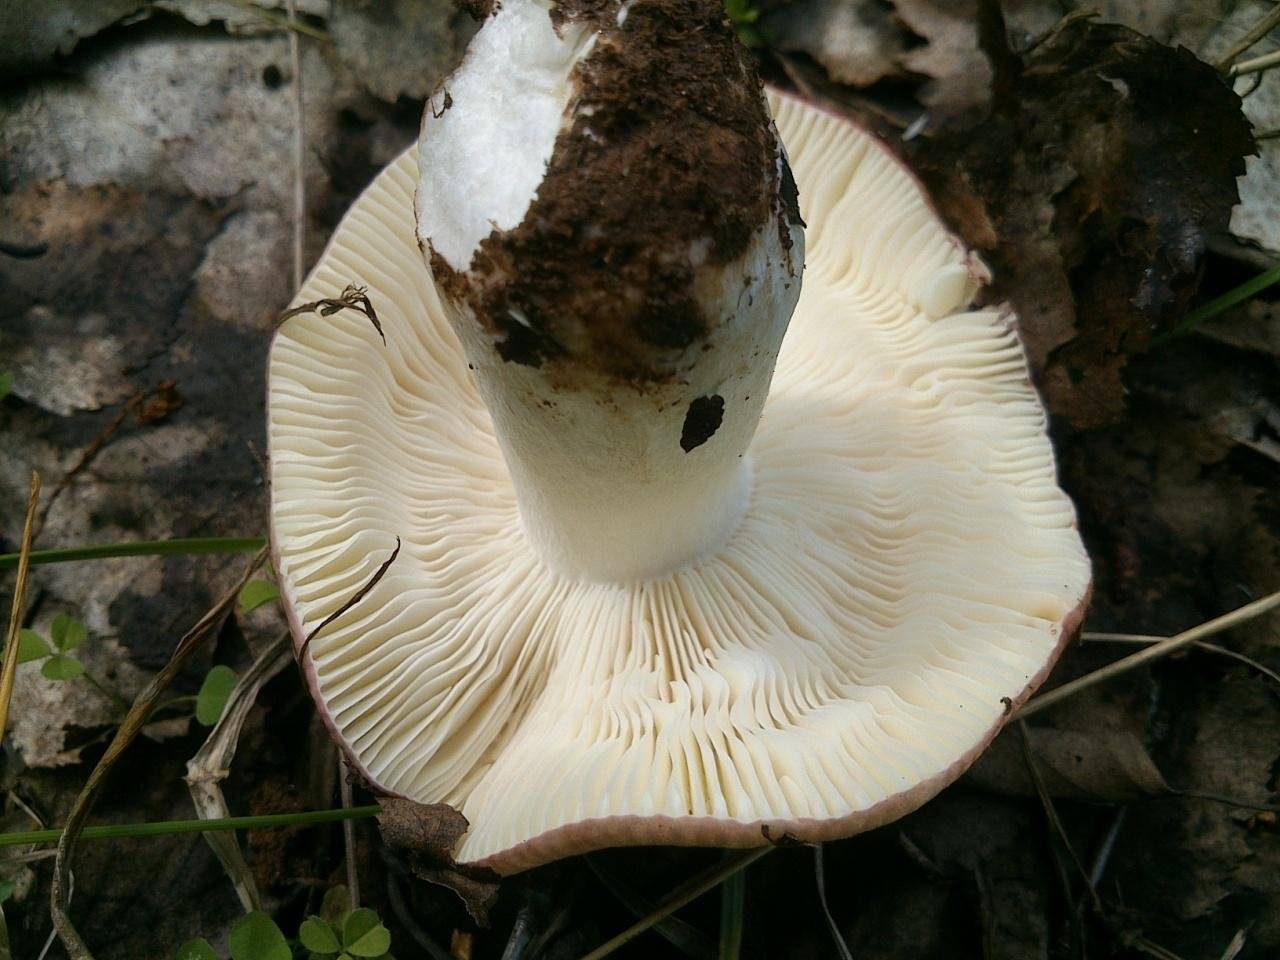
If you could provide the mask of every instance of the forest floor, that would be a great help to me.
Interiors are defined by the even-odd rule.
[[[913,164],[947,221],[994,269],[991,299],[1011,301],[1051,416],[1062,482],[1075,501],[1096,574],[1086,632],[1168,637],[1280,590],[1280,287],[1183,330],[1187,313],[1280,262],[1280,139],[1251,139],[1280,127],[1280,71],[1252,70],[1228,82],[1214,66],[1274,5],[1260,0],[1078,4],[1043,0],[954,4],[933,0],[777,0],[728,4],[769,78],[861,120]],[[415,138],[424,98],[460,56],[475,24],[443,0],[299,0],[298,77],[280,3],[239,0],[78,0],[45,17],[26,1],[0,12],[0,379],[0,552],[18,551],[30,471],[45,478],[37,549],[182,537],[262,537],[266,523],[263,451],[266,346],[293,292],[291,248],[300,225],[310,265],[354,196]],[[1028,721],[1027,743],[1045,790],[1037,792],[1015,724],[960,782],[905,820],[823,850],[829,916],[856,958],[1269,958],[1280,954],[1280,613],[1271,612],[1167,659],[1091,688]],[[136,557],[33,567],[22,624],[64,648],[18,668],[0,772],[4,832],[61,824],[131,701],[168,661],[175,642],[244,572],[246,556]],[[477,927],[453,892],[415,879],[369,821],[356,823],[354,857],[362,897],[391,929],[396,957],[499,958],[518,927],[524,957],[572,960],[624,928],[649,905],[722,856],[718,851],[618,850],[552,864],[504,883],[487,929]],[[243,907],[211,847],[196,834],[81,844],[70,914],[100,960],[168,960],[194,936],[221,946]],[[224,792],[234,814],[288,813],[339,806],[339,762],[296,672],[285,665],[266,680],[243,728]],[[93,813],[94,824],[186,819],[196,815],[183,775],[208,733],[188,700],[149,725],[115,766]],[[814,850],[780,846],[746,872],[743,958],[838,957],[816,883]],[[349,873],[341,827],[330,825],[250,830],[241,835],[248,871],[265,907],[290,934]],[[38,958],[50,937],[51,859],[28,846],[0,848],[0,889],[13,958]],[[191,657],[168,696],[195,696],[216,664],[244,673],[284,630],[273,603],[235,612]],[[617,957],[714,956],[722,900],[713,893],[681,910],[666,939],[650,931]],[[1092,639],[1068,650],[1049,685],[1080,676],[1132,651],[1133,643]],[[300,88],[305,218],[293,215]],[[1278,48],[1275,33],[1232,58],[1237,67]],[[1067,17],[1077,5],[1103,8],[1093,20]]]

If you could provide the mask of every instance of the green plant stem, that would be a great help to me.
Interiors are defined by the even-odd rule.
[[[152,717],[167,709],[171,709],[177,707],[185,707],[190,703],[192,710],[198,699],[196,695],[184,695],[167,700],[157,705],[152,712]]]
[[[373,818],[381,809],[376,804],[345,809],[335,809],[295,813],[232,817],[206,820],[199,819],[151,822],[86,827],[80,834],[80,839],[124,839],[234,830],[288,827],[321,824],[351,819]],[[24,832],[0,833],[0,847],[39,844],[56,843],[63,833],[59,828]]]
[[[742,869],[725,880],[721,888],[722,893],[720,923],[719,960],[739,960],[743,935],[746,882],[746,870]]]
[[[228,538],[212,537],[144,541],[33,551],[29,554],[29,562],[33,565],[77,561],[141,556],[240,553],[254,552],[264,546],[265,538]],[[18,553],[0,554],[0,570],[16,567],[18,563]]]
[[[105,698],[112,702],[122,713],[129,709],[129,703],[119,694],[92,675],[89,671],[85,670],[81,676]]]
[[[1247,300],[1280,281],[1280,265],[1277,265],[1219,297],[1189,312],[1177,326],[1167,334],[1156,339],[1157,343],[1191,332],[1200,324]]]

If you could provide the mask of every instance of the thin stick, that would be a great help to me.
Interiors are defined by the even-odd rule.
[[[1024,720],[1019,720],[1018,725],[1024,760],[1032,779],[1037,794],[1052,829],[1062,843],[1084,883],[1095,907],[1102,915],[1102,905],[1097,893],[1091,882],[1091,875],[1085,868],[1074,848],[1058,815],[1034,758],[1027,726]]]
[[[350,819],[342,821],[348,893],[352,909],[358,909],[360,901],[359,876],[356,861],[354,822]],[[341,803],[343,809],[350,809],[354,806],[352,788],[340,749],[337,754]]]
[[[292,661],[290,637],[287,631],[280,635],[261,652],[243,676],[239,677],[216,723],[204,743],[188,763],[185,777],[197,814],[201,819],[218,820],[232,815],[220,785],[229,774],[243,726],[263,685]],[[207,835],[206,839],[235,888],[244,910],[250,912],[261,909],[262,903],[255,881],[234,835],[217,833]]]
[[[772,845],[751,850],[716,865],[687,882],[674,894],[649,914],[622,932],[583,957],[582,960],[602,960],[670,914],[717,886],[731,876],[773,850]]]
[[[1071,681],[1035,698],[1021,708],[1014,716],[1024,719],[1052,706],[1084,689],[1160,659],[1192,643],[1258,617],[1280,605],[1280,592],[1276,592],[1219,617],[1178,634],[1075,680]]]
[[[301,21],[297,21],[290,17],[282,17],[278,14],[263,8],[250,0],[231,0],[235,5],[251,11],[265,21],[292,31],[326,43],[333,43],[332,39],[327,33]]]
[[[1203,641],[1195,641],[1190,645],[1201,650],[1232,659],[1246,665],[1280,685],[1280,674],[1258,661],[1246,655],[1214,643]],[[1087,633],[1081,633],[1081,640],[1088,642],[1105,642],[1148,645],[1165,641],[1167,637],[1110,633]]]
[[[92,954],[74,926],[67,911],[69,882],[76,841],[83,830],[94,803],[115,763],[140,732],[163,693],[172,682],[196,647],[208,636],[218,630],[235,605],[240,592],[266,557],[267,550],[264,546],[251,560],[236,583],[179,641],[169,660],[137,697],[76,799],[65,824],[58,848],[50,895],[50,908],[54,927],[72,960],[93,960]]]
[[[1280,49],[1264,55],[1236,64],[1230,68],[1229,75],[1231,78],[1264,71],[1280,63]]]
[[[1235,44],[1216,62],[1215,66],[1221,71],[1227,71],[1239,56],[1254,45],[1273,29],[1280,24],[1280,5],[1263,17]]]
[[[86,840],[130,839],[252,829],[280,828],[326,824],[339,821],[373,818],[381,809],[377,804],[346,809],[335,809],[289,813],[241,816],[213,819],[191,819],[94,826],[83,828],[78,838]],[[24,832],[0,833],[0,847],[56,843],[61,839],[64,833],[63,829],[51,828]],[[52,856],[56,851],[47,851]]]
[[[295,119],[293,147],[294,197],[293,246],[293,290],[299,289],[303,283],[305,226],[306,208],[304,171],[305,135],[302,87],[302,71],[295,4],[295,0],[287,0],[287,18],[290,29],[288,38],[291,66],[293,74],[293,96]]]
[[[822,843],[814,844],[814,862],[816,886],[820,905],[841,960],[854,960],[848,947],[830,910],[826,894],[824,855],[824,848]]]
[[[17,578],[14,591],[6,641],[2,671],[0,675],[0,741],[7,729],[7,721],[16,673],[19,646],[32,543],[34,537],[37,507],[41,483],[38,473],[32,472],[20,550]]]
[[[399,554],[401,547],[401,538],[396,536],[396,545],[388,559],[382,564],[367,583],[363,586],[347,601],[323,620],[306,636],[298,652],[297,657],[298,662],[302,663],[308,651],[312,641],[322,630],[351,609],[361,600],[379,583]]]
[[[31,565],[142,556],[183,555],[253,552],[264,547],[265,539],[261,537],[243,538],[182,538],[50,549],[30,552],[29,559]],[[0,570],[18,566],[20,553],[0,554]]]

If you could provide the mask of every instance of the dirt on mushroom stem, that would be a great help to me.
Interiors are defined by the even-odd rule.
[[[522,223],[510,231],[496,230],[482,242],[465,274],[429,250],[432,271],[448,296],[467,303],[498,341],[496,347],[505,361],[534,366],[553,361],[565,386],[572,386],[574,370],[584,369],[639,386],[678,378],[684,355],[728,317],[709,315],[698,288],[713,285],[716,272],[743,254],[760,226],[775,217],[784,249],[791,249],[790,226],[798,222],[792,180],[761,101],[761,81],[718,4],[701,0],[643,0],[628,7],[624,27],[617,24],[617,3],[558,3],[550,11],[557,30],[581,21],[600,31],[596,48],[573,69],[574,120],[557,139],[547,171]],[[696,237],[706,242],[703,252],[689,250]]]

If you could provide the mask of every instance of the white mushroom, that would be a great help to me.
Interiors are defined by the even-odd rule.
[[[549,7],[534,0],[505,0],[424,118],[423,167],[414,148],[381,173],[344,219],[297,301],[334,297],[349,283],[367,284],[389,342],[353,313],[293,318],[273,343],[269,380],[273,539],[286,607],[299,642],[363,586],[401,538],[403,551],[374,589],[315,637],[303,665],[322,714],[353,762],[378,789],[424,802],[450,802],[471,821],[456,856],[509,873],[595,847],[637,843],[759,845],[768,833],[818,841],[869,829],[914,809],[959,775],[1050,668],[1082,616],[1091,577],[1070,501],[1058,487],[1044,416],[1008,313],[971,307],[983,270],[939,222],[917,183],[884,147],[854,125],[793,98],[771,93],[767,102],[793,167],[808,238],[788,211],[786,165],[761,106],[754,137],[739,123],[736,209],[714,189],[729,172],[686,171],[709,202],[680,221],[683,243],[640,228],[628,262],[591,267],[590,254],[626,245],[611,212],[628,209],[624,192],[658,203],[650,182],[604,183],[620,143],[593,82],[670,10],[699,12],[717,47],[691,55],[704,75],[721,70],[708,104],[670,85],[664,115],[639,117],[641,131],[679,122],[681,108],[719,121],[758,98],[758,83],[711,2],[656,0]],[[701,323],[638,336],[638,311],[662,266],[679,274]],[[739,243],[716,246],[716,224],[747,223]],[[548,202],[587,185],[571,215]],[[710,402],[721,420],[697,421]]]

